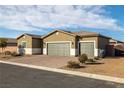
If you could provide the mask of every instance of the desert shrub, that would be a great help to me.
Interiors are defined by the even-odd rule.
[[[94,57],[95,60],[99,60],[99,57]]]
[[[12,52],[11,55],[16,57],[17,56],[22,56],[16,52]]]
[[[83,64],[88,60],[88,58],[86,54],[81,54],[78,58],[79,62]]]
[[[11,55],[11,52],[9,51],[5,51],[4,54],[7,55]]]
[[[72,68],[80,68],[80,67],[79,63],[78,63],[74,61],[68,61],[67,67]]]

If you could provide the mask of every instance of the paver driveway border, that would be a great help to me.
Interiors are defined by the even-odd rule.
[[[113,82],[118,83],[124,84],[124,78],[113,77],[109,76],[101,75],[96,74],[86,73],[76,71],[62,70],[64,69],[51,68],[42,66],[38,66],[29,64],[20,63],[5,61],[0,61],[0,63],[10,64],[13,65],[25,67],[32,68],[36,69],[49,71],[61,73],[65,74],[69,74],[79,76],[90,78],[102,80],[109,81]]]

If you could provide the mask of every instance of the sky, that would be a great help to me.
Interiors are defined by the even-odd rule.
[[[100,33],[100,34],[108,36],[118,40],[124,41],[124,6],[119,5],[109,6],[99,6],[77,5],[67,5],[69,6],[64,5],[60,6],[61,5],[49,5],[47,6],[43,5],[39,6],[35,5],[34,6],[28,5],[27,6],[21,5],[14,5],[8,6],[10,5],[4,6],[6,5],[0,5],[0,37],[4,37],[15,38],[24,33],[36,34],[41,35],[45,35],[54,30],[58,29],[72,31],[87,31]]]

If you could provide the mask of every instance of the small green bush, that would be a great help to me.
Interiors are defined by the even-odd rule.
[[[74,61],[68,61],[67,67],[72,68],[80,68],[80,67],[79,63],[78,63]]]
[[[11,52],[9,51],[5,51],[4,54],[7,55],[11,55]]]
[[[83,54],[79,56],[78,59],[80,63],[85,64],[85,63],[88,59],[87,55],[85,54]]]

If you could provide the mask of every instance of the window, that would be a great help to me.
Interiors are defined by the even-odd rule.
[[[24,48],[28,47],[27,46],[27,44],[24,40],[22,43],[21,41],[21,46]]]

